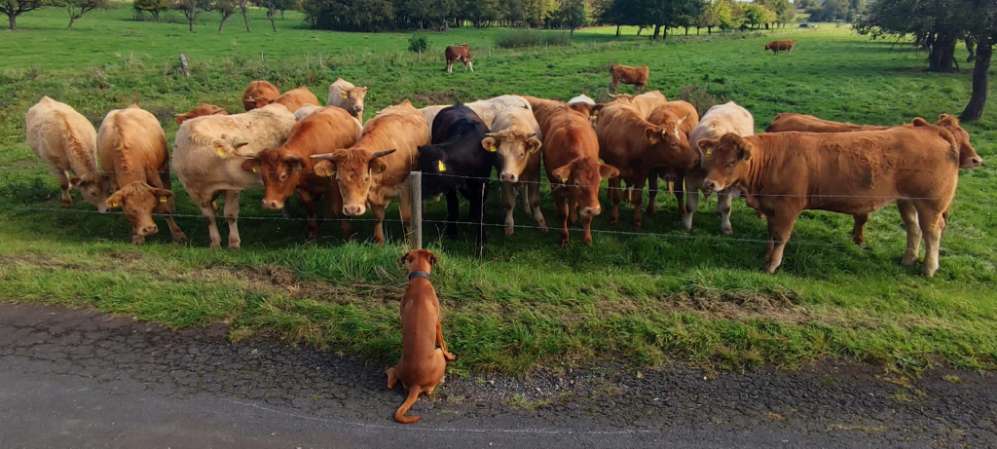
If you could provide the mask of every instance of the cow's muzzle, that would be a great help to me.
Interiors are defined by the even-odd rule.
[[[274,200],[262,199],[262,208],[270,210],[281,210],[284,208],[284,204],[282,201]]]
[[[365,205],[345,205],[343,208],[343,214],[347,216],[359,216],[364,214],[366,210]]]
[[[504,172],[500,174],[500,180],[504,182],[510,182],[514,183],[518,181],[518,176],[514,174],[510,173],[506,173]]]
[[[719,182],[712,180],[708,179],[704,181],[704,189],[708,192],[720,192],[724,186]]]

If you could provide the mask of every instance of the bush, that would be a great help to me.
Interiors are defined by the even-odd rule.
[[[681,88],[677,96],[678,99],[686,101],[693,104],[696,108],[700,116],[701,116],[713,106],[718,104],[725,103],[730,100],[723,95],[716,95],[712,93],[706,88],[695,85],[688,85]]]
[[[509,31],[498,34],[495,40],[496,46],[500,48],[517,48],[543,46],[560,46],[569,45],[571,41],[569,33],[565,32],[546,32],[531,30],[525,31]]]
[[[425,52],[428,48],[428,40],[423,36],[413,35],[409,40],[409,44],[408,51],[416,53],[421,53]]]

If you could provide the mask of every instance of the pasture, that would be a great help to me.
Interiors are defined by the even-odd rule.
[[[892,124],[961,110],[969,94],[969,75],[925,73],[924,54],[826,24],[817,30],[683,37],[677,31],[663,44],[627,36],[616,40],[611,29],[579,30],[571,47],[504,50],[493,48],[494,30],[455,29],[448,33],[426,33],[431,49],[423,55],[406,52],[409,34],[372,34],[311,31],[290,11],[274,34],[257,10],[251,34],[234,17],[219,35],[216,15],[205,14],[196,33],[188,33],[182,23],[133,22],[130,9],[95,11],[66,31],[62,9],[34,11],[19,18],[19,31],[0,33],[0,229],[0,301],[39,302],[91,307],[181,327],[226,323],[233,340],[263,335],[361,357],[384,366],[397,358],[400,342],[397,309],[405,279],[397,260],[404,247],[398,222],[386,226],[390,243],[381,248],[368,243],[370,223],[358,222],[361,241],[343,242],[335,222],[324,222],[318,243],[304,244],[304,212],[292,202],[289,219],[260,208],[260,190],[242,194],[241,251],[207,249],[206,224],[176,181],[180,225],[193,241],[188,247],[171,244],[165,229],[141,247],[128,244],[129,226],[119,214],[101,215],[80,200],[70,210],[59,207],[57,183],[24,142],[24,112],[44,94],[68,103],[99,125],[104,112],[136,101],[159,117],[171,142],[176,129],[171,115],[206,101],[239,113],[241,91],[251,79],[267,79],[286,89],[305,84],[324,100],[326,87],[338,76],[369,87],[367,113],[408,98],[418,106],[515,93],[563,100],[582,92],[597,98],[606,93],[609,63],[650,65],[650,87],[675,98],[686,86],[696,86],[721,99],[733,99],[753,112],[759,132],[777,112],[792,111],[859,123]],[[648,368],[675,361],[738,369],[763,364],[791,367],[826,358],[861,360],[911,372],[937,364],[997,369],[997,233],[993,208],[997,187],[997,117],[992,108],[982,121],[966,126],[987,166],[961,173],[959,189],[943,241],[940,272],[932,280],[899,263],[906,240],[894,205],[871,217],[864,248],[850,242],[851,216],[806,211],[798,223],[780,271],[772,276],[760,271],[767,238],[765,223],[740,201],[735,201],[733,237],[720,234],[714,197],[702,204],[693,233],[683,231],[672,195],[658,195],[658,213],[634,231],[625,205],[618,225],[609,225],[606,212],[594,221],[594,246],[582,246],[577,232],[568,248],[558,246],[558,234],[525,227],[506,238],[499,227],[489,227],[489,243],[479,258],[470,229],[462,229],[462,241],[447,240],[436,226],[427,223],[424,240],[441,258],[433,279],[443,301],[445,333],[458,358],[456,372],[494,371],[517,374],[540,368],[555,370],[609,361]],[[469,42],[476,50],[475,72],[443,73],[442,49],[447,43]],[[800,42],[794,53],[775,56],[762,50],[767,40],[786,37]],[[503,222],[497,187],[492,189],[485,222]],[[192,77],[177,76],[174,64],[181,50],[192,58]],[[443,220],[446,210],[442,202],[426,202],[426,220]],[[550,223],[556,216],[546,189],[542,205]],[[533,225],[520,210],[516,224]]]

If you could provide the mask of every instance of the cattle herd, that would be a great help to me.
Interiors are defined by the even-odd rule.
[[[339,78],[329,86],[326,108],[306,86],[281,93],[275,85],[258,79],[247,86],[242,99],[246,112],[229,115],[223,108],[205,103],[176,117],[178,126],[171,159],[163,129],[155,116],[136,105],[108,112],[98,130],[70,106],[45,97],[27,111],[27,141],[60,182],[63,204],[71,205],[73,187],[100,210],[119,207],[132,225],[132,242],[139,243],[158,230],[152,214],[163,214],[175,241],[187,239],[171,215],[174,210],[171,169],[207,220],[211,247],[222,245],[216,220],[217,198],[223,196],[229,248],[240,247],[238,224],[240,191],[264,184],[263,209],[282,210],[287,199],[295,193],[307,212],[308,239],[316,239],[321,203],[327,198],[333,215],[356,217],[370,209],[375,218],[374,242],[383,243],[385,210],[392,198],[398,198],[403,225],[409,222],[412,210],[409,172],[421,171],[423,197],[446,195],[449,235],[456,234],[460,193],[470,202],[470,221],[480,225],[491,172],[496,170],[501,184],[505,234],[513,235],[517,200],[541,229],[548,229],[540,203],[541,170],[546,175],[560,220],[561,244],[569,243],[569,224],[581,222],[584,243],[592,242],[591,221],[602,212],[599,193],[603,179],[609,182],[610,223],[618,222],[620,203],[626,198],[633,208],[633,225],[641,228],[644,216],[653,214],[659,179],[664,179],[675,194],[684,228],[691,229],[701,194],[717,193],[722,233],[732,234],[731,203],[738,196],[767,220],[770,239],[765,269],[776,272],[797,216],[806,208],[833,211],[854,216],[853,241],[863,243],[863,228],[869,213],[895,201],[908,233],[904,264],[916,262],[922,237],[926,246],[923,272],[930,277],[938,268],[939,242],[956,189],[959,171],[983,164],[957,118],[943,113],[934,124],[920,118],[894,126],[854,125],[793,113],[780,113],[764,134],[755,135],[753,114],[734,102],[715,105],[700,117],[692,103],[668,100],[658,91],[616,96],[601,104],[582,94],[566,102],[523,95],[508,95],[462,104],[415,107],[407,101],[385,108],[364,123],[364,100],[367,90]],[[622,81],[643,89],[648,79],[648,67],[611,67],[612,88]],[[645,213],[641,193],[648,184],[650,200]],[[350,236],[348,220],[340,220],[345,235]],[[477,240],[484,240],[483,226],[477,226]]]

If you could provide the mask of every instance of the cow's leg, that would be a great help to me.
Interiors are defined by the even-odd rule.
[[[853,216],[854,222],[853,226],[852,235],[853,242],[857,245],[862,246],[864,243],[864,227],[870,215],[864,212],[863,214],[854,214]]]
[[[694,214],[697,212],[700,196],[701,179],[693,181],[691,179],[686,187],[686,202],[685,207],[682,211],[682,222],[686,230],[690,231],[692,230]]]
[[[469,70],[469,71],[473,72],[473,64],[471,61],[467,60],[464,62],[465,68],[465,70]]]
[[[925,252],[923,270],[924,275],[928,277],[933,277],[939,267],[939,255],[941,235],[944,225],[944,219],[941,212],[937,211],[931,204],[925,203],[915,203],[920,226],[924,238]]]
[[[168,227],[171,233],[172,240],[176,243],[182,243],[187,241],[187,237],[176,222],[173,215],[175,211],[175,196],[170,196],[165,203],[158,203],[156,209],[159,213],[163,214]],[[162,171],[147,170],[147,177],[149,184],[154,187],[171,190],[171,182],[169,177],[168,164],[167,168]]]
[[[515,224],[514,219],[514,212],[516,203],[516,199],[520,186],[509,182],[503,182],[502,185],[503,192],[502,192],[505,211],[505,227],[504,231],[506,236],[511,236],[514,232],[514,228]]]
[[[777,211],[773,214],[769,215],[767,221],[770,238],[771,249],[765,270],[768,273],[772,274],[777,270],[782,263],[783,255],[785,247],[791,235],[794,224],[799,212],[797,211]]]
[[[316,241],[318,238],[318,227],[316,199],[311,193],[302,189],[297,190],[298,196],[306,210],[306,218],[307,240],[310,241]]]
[[[476,236],[476,244],[479,245],[483,244],[485,237],[485,231],[482,223],[483,219],[483,206],[485,198],[485,183],[480,181],[474,181],[469,183],[470,193],[469,201],[470,205],[470,221],[475,224],[476,228],[474,231]]]
[[[561,194],[555,201],[562,219],[561,245],[566,247],[569,242],[569,223],[570,209],[571,207],[569,199],[566,194]]]
[[[621,177],[616,177],[614,178],[610,178],[608,182],[608,195],[611,205],[609,224],[617,224],[619,220],[619,206],[622,199]]]
[[[684,216],[685,204],[685,194],[686,190],[684,185],[685,179],[683,175],[678,175],[673,183],[674,187],[674,194],[676,198],[677,202],[677,206],[680,216]]]
[[[66,171],[56,168],[50,168],[50,170],[53,175],[57,177],[60,187],[60,202],[63,207],[69,207],[72,205],[73,201],[71,193],[72,185]]]
[[[591,225],[594,217],[590,215],[582,218],[583,234],[583,242],[587,245],[591,246],[593,241],[592,236],[591,229]]]
[[[641,177],[638,177],[633,185],[630,200],[633,211],[633,217],[634,227],[638,229],[642,227],[642,213],[643,187],[645,183],[645,179]]]
[[[453,238],[457,237],[458,232],[456,222],[459,221],[459,201],[456,189],[452,189],[446,193],[447,210],[448,214],[447,213],[446,233],[448,237]],[[472,206],[472,214],[473,212],[473,199],[471,200]]]
[[[343,213],[343,204],[344,202],[339,187],[334,183],[328,194],[331,212],[332,217],[338,218],[339,222],[341,233],[343,239],[351,239],[353,236],[349,221]]]
[[[649,216],[656,214],[656,197],[658,193],[658,178],[660,174],[658,170],[651,170],[647,179],[648,189],[648,203],[645,214]]]
[[[239,249],[241,244],[241,240],[237,224],[240,207],[239,203],[240,197],[240,192],[235,190],[230,190],[225,192],[224,214],[229,228],[228,245],[229,249]]]
[[[453,62],[448,60],[446,69],[447,73],[452,73],[453,63]]]
[[[371,204],[371,209],[376,220],[374,228],[374,242],[379,245],[383,245],[384,241],[383,223],[385,216],[385,205],[379,205]]]
[[[726,192],[720,192],[718,195],[718,202],[717,207],[721,222],[721,230],[723,234],[728,235],[734,234],[733,233],[732,225],[730,219],[732,206],[733,194]]]
[[[200,203],[200,208],[202,213],[208,221],[208,228],[211,248],[219,248],[221,240],[220,234],[217,225],[213,198],[215,194],[209,194]]]
[[[399,190],[399,212],[403,231],[406,241],[410,242],[414,242],[414,227],[412,221],[412,212],[413,206],[411,194],[411,189],[405,184]],[[385,209],[390,203],[390,199],[389,202],[384,205]]]
[[[534,183],[528,185],[524,184],[528,198],[531,211],[534,219],[543,232],[547,232],[549,230],[540,206],[540,191],[539,178],[537,178]]]
[[[907,240],[906,251],[901,261],[903,265],[911,266],[915,263],[918,256],[922,234],[917,211],[913,204],[910,200],[898,200],[897,205],[906,230]]]

